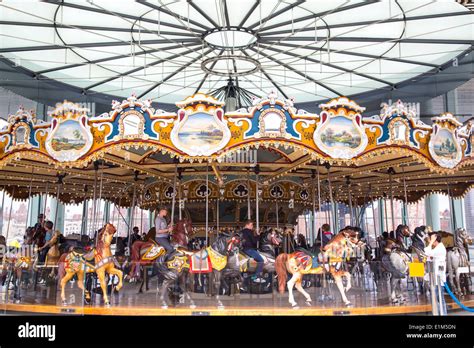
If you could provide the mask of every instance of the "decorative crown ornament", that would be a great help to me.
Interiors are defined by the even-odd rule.
[[[395,114],[399,115],[403,115],[410,119],[412,118],[416,118],[417,117],[416,113],[416,109],[414,109],[411,105],[403,103],[399,98],[397,101],[391,104],[386,103],[382,103],[381,106],[380,117],[383,121],[386,118],[390,117]]]
[[[76,118],[83,116],[87,116],[87,114],[90,110],[87,108],[82,107],[78,104],[65,100],[61,103],[57,103],[54,109],[50,112],[48,114],[53,118],[59,119]]]

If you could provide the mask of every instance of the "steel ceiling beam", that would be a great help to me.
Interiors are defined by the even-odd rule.
[[[379,0],[368,0],[363,2],[349,5],[338,8],[317,13],[302,17],[292,20],[287,21],[262,28],[259,32],[263,32],[275,28],[282,27],[286,25],[299,22],[304,21],[311,19],[315,19],[326,15],[344,11],[369,5],[381,1]]]
[[[284,63],[279,60],[260,51],[260,52],[253,48],[249,48],[256,53],[261,55],[270,60],[271,60],[276,63],[283,66],[289,70],[321,86],[331,92],[339,96],[344,95],[323,83],[309,76],[287,64]]]
[[[158,34],[158,30],[140,29],[122,28],[114,27],[92,26],[71,24],[71,25],[56,23],[42,23],[28,22],[6,21],[0,21],[0,25],[22,26],[31,27],[57,28],[64,29],[77,29],[87,31],[105,31],[118,32],[137,33]],[[165,35],[169,35],[191,37],[195,37],[195,34],[189,33],[179,33],[175,31],[166,31],[160,30],[159,34]]]
[[[209,73],[205,73],[204,77],[203,78],[199,84],[195,91],[195,94],[199,92],[199,91],[203,85],[205,81],[209,75]],[[215,60],[211,65],[210,70],[212,70],[215,66],[217,64],[218,60]],[[223,55],[222,54],[226,51],[223,48],[218,55],[218,57]]]
[[[430,19],[436,19],[440,18],[449,17],[469,15],[473,15],[473,13],[469,11],[460,11],[462,12],[443,13],[428,15],[415,16],[411,17],[389,18],[381,20],[374,20],[354,22],[347,23],[331,24],[323,26],[310,27],[306,28],[297,28],[298,32],[313,31],[318,30],[333,29],[356,26],[366,26],[374,24],[380,24],[402,22],[421,20]],[[280,34],[290,34],[295,30],[289,29],[284,30],[274,31],[266,33],[262,33],[261,36],[266,36]]]
[[[86,6],[75,3],[66,2],[62,1],[59,5],[74,8],[91,12],[94,12],[102,14],[111,15],[143,22],[151,23],[157,26],[157,21],[155,20],[123,13],[112,11],[104,11],[103,9]],[[172,23],[160,21],[160,25],[166,26],[186,31],[190,31],[197,32],[202,35],[203,31],[199,30],[196,30],[188,28]]]
[[[193,53],[197,50],[193,49],[192,49],[187,50],[187,51],[175,54],[165,58],[157,60],[145,66],[141,66],[130,70],[111,77],[93,84],[84,88],[84,92],[98,86],[106,83],[121,77],[129,75],[137,72],[146,68],[160,64],[166,61],[170,60],[187,55],[188,54]]]
[[[306,1],[304,0],[299,0],[287,6],[280,10],[273,13],[272,13],[266,17],[254,23],[247,27],[247,28],[252,30],[254,28],[258,26],[266,23],[269,19],[273,19],[282,14],[283,14],[297,6],[298,6]],[[263,29],[259,28],[259,31]]]
[[[268,74],[261,66],[260,70],[265,76],[275,87],[286,99],[289,99],[285,92],[282,90]],[[243,51],[242,51],[247,57],[251,57],[250,56],[247,52]]]
[[[171,78],[180,72],[194,63],[200,59],[201,59],[201,55],[197,56],[199,57],[194,58],[190,61],[176,70],[160,81],[156,83],[138,96],[138,98],[141,98]],[[204,52],[204,55],[206,55],[214,50],[211,48]]]
[[[200,14],[207,20],[216,28],[220,27],[219,26],[219,24],[214,21],[210,16],[192,1],[190,0],[188,0],[188,3]]]
[[[256,0],[252,7],[250,9],[246,14],[239,24],[239,27],[243,27],[245,23],[258,6],[260,4],[260,0]]]
[[[178,18],[183,21],[190,23],[203,29],[207,31],[207,30],[212,29],[208,27],[199,22],[193,20],[187,17],[180,15],[160,6],[147,2],[149,1],[143,0],[136,0],[136,2],[153,9],[171,16]]]
[[[332,53],[335,53],[347,55],[356,56],[373,59],[381,59],[383,60],[392,61],[409,64],[413,64],[423,66],[427,66],[435,68],[439,68],[439,65],[434,64],[430,63],[420,62],[410,60],[401,58],[397,58],[382,56],[378,56],[364,53],[360,53],[352,51],[348,51],[339,49],[335,50],[331,50]],[[327,51],[327,49],[315,47],[303,46],[295,44],[286,43],[280,42],[270,42],[275,45],[288,47],[295,48],[299,48],[314,51]]]
[[[230,22],[228,8],[226,0],[223,0],[224,10],[224,15],[227,28],[230,30]]]
[[[90,64],[99,64],[108,61],[125,58],[130,57],[130,54],[123,54],[120,55],[93,60],[80,63],[71,64],[53,68],[42,70],[37,72],[38,75],[40,75],[53,72],[77,67]],[[168,51],[176,49],[196,46],[200,45],[197,43],[193,43],[195,44],[191,44],[177,45],[169,46],[158,49],[154,49],[142,51],[135,53],[135,56],[145,55],[146,54],[150,54],[162,51]]]
[[[468,45],[474,45],[474,40],[450,39],[431,39],[409,38],[392,38],[370,37],[342,37],[334,36],[336,37],[323,38],[319,41],[344,42],[366,42],[409,43],[434,44],[454,44],[459,45],[463,44]],[[262,42],[275,41],[293,41],[314,42],[315,36],[303,36],[299,37],[295,36],[289,37],[279,36],[277,37],[263,37],[259,40]]]
[[[21,52],[49,50],[63,49],[72,48],[70,49],[79,48],[107,47],[129,46],[131,42],[119,41],[115,41],[111,42],[106,42],[84,43],[71,44],[61,45],[52,45],[30,46],[19,47],[1,48],[0,53]],[[148,45],[169,43],[171,41],[167,39],[156,39],[152,40],[141,40],[140,43],[144,45]],[[179,42],[184,43],[193,43],[200,44],[201,42],[196,39],[180,39]]]
[[[352,70],[345,68],[329,63],[320,61],[309,56],[307,57],[303,57],[290,51],[286,51],[264,45],[260,45],[260,47],[276,52],[294,57],[306,60],[315,63],[322,64],[322,65],[348,73],[351,73],[362,77],[368,79],[387,85],[395,89],[395,84],[385,80]]]

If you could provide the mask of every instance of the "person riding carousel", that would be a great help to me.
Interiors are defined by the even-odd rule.
[[[264,265],[264,260],[258,251],[258,232],[254,233],[253,228],[253,221],[248,220],[245,224],[241,234],[243,241],[243,249],[244,253],[253,258],[257,263],[257,268],[255,273],[251,278],[254,282],[259,283],[265,282],[263,281],[265,280],[261,277]]]
[[[49,242],[52,239],[53,235],[53,231],[54,223],[50,221],[46,221],[44,224],[44,229],[45,231],[42,245],[38,245],[39,249],[39,261],[40,263],[44,263],[47,254],[51,246]]]
[[[170,234],[173,230],[172,226],[167,224],[165,217],[166,217],[168,212],[166,208],[162,207],[164,208],[160,208],[158,213],[156,216],[155,221],[156,239],[155,237],[156,242],[166,250],[167,255],[170,255],[174,251],[174,247],[171,245],[170,238]]]
[[[45,243],[45,237],[46,231],[44,227],[45,221],[44,214],[39,214],[38,217],[37,223],[34,225],[31,240],[27,242],[29,244],[31,243],[37,245],[40,249]]]

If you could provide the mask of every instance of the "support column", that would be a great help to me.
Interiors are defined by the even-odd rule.
[[[437,194],[431,194],[425,198],[425,209],[426,225],[430,226],[432,227],[434,231],[440,230],[440,222],[439,203],[439,199]]]
[[[64,216],[65,208],[63,203],[57,201],[55,197],[50,197],[51,206],[50,204],[51,209],[50,216],[46,217],[54,223],[56,220],[56,225],[54,226],[54,230],[58,230],[62,232],[64,231]],[[56,211],[57,213],[57,218],[56,215]]]
[[[88,200],[84,200],[82,204],[83,207],[82,212],[82,218],[81,231],[81,235],[85,235],[87,234],[88,222]]]
[[[6,192],[2,190],[3,191],[0,191],[1,198],[0,199],[0,235],[3,235],[4,213],[3,215],[4,208],[4,204],[5,196]]]
[[[445,111],[453,114],[457,114],[457,91],[455,88],[454,90],[448,91],[445,95]]]
[[[150,229],[152,227],[154,227],[154,215],[152,211],[153,210],[148,210],[147,213],[148,215]]]
[[[112,204],[108,201],[105,201],[104,204],[104,222],[106,223],[110,222],[110,204]]]
[[[386,231],[385,221],[384,210],[383,199],[379,199],[378,202],[377,206],[378,210],[378,220],[379,226],[378,230],[382,232],[379,233],[381,234],[384,232],[388,232],[390,231]]]
[[[402,223],[408,225],[408,208],[404,201],[401,206],[402,222]]]
[[[331,205],[332,210],[331,212],[332,216],[333,232],[335,234],[337,234],[340,229],[339,226],[339,219],[338,208],[338,204],[339,203],[335,202]]]
[[[47,109],[48,111],[48,106],[44,104],[40,103],[37,103],[36,108],[36,118],[39,120],[48,121],[48,118],[49,120]]]
[[[28,220],[28,226],[34,226],[34,225],[37,221],[38,216],[41,212],[42,214],[41,208],[41,204],[40,199],[41,201],[41,196],[39,195],[30,198],[30,208],[29,213],[27,218]]]
[[[132,214],[133,208],[132,210],[129,206],[127,209],[126,219],[127,223],[127,224],[129,227],[130,233],[133,226],[130,226],[130,224],[132,221]]]

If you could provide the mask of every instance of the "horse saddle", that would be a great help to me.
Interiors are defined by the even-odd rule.
[[[245,252],[241,251],[239,255],[239,263],[240,271],[243,272],[254,272],[256,269],[257,265],[257,261]],[[264,265],[265,264],[269,263],[271,264],[275,263],[275,257],[269,254],[259,251],[260,256],[262,257]]]
[[[165,254],[165,249],[161,246],[155,243],[152,243],[145,251],[143,254],[142,259],[143,260],[154,260],[158,258],[160,256],[164,254]]]
[[[73,251],[74,253],[79,255],[85,260],[89,262],[93,262],[95,254],[94,255],[95,249],[87,250],[81,247],[74,247]]]
[[[207,249],[203,249],[199,251],[190,256],[190,272],[193,273],[208,273],[212,272],[212,264]]]

